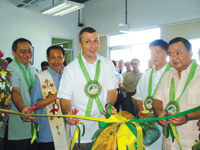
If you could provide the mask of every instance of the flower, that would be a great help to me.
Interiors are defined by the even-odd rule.
[[[2,52],[1,48],[0,51],[0,57],[1,59],[4,55],[4,52]]]
[[[10,105],[9,101],[11,97],[10,90],[11,92],[11,72],[7,70],[8,63],[4,58],[3,60],[4,53],[0,48],[0,109],[10,109],[11,107],[11,103]],[[5,122],[6,124],[7,115],[8,117],[7,113],[0,112],[0,128]]]
[[[3,68],[6,69],[8,65],[8,63],[5,59]]]

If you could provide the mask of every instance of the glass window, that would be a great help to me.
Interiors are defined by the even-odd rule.
[[[160,28],[155,28],[153,29],[145,30],[134,32],[129,32],[125,34],[120,34],[108,37],[110,42],[109,44],[110,58],[116,61],[118,61],[121,59],[125,60],[123,62],[130,61],[134,58],[138,58],[140,61],[140,71],[145,72],[146,69],[148,69],[148,61],[150,58],[150,56],[149,43],[156,39],[160,39]]]
[[[125,62],[130,60],[131,52],[132,48],[131,50],[131,46],[130,48],[115,49],[112,50],[110,54],[111,58],[111,60],[114,60],[119,61],[121,59],[125,60],[123,61]]]
[[[200,39],[191,39],[193,40],[189,40],[192,45],[192,48],[193,54],[192,58],[196,60],[198,64],[200,64],[199,60],[200,62],[199,58],[198,51],[200,48]]]

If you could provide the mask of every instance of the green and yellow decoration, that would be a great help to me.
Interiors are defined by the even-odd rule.
[[[174,117],[177,117],[200,110],[200,106],[199,106],[192,109],[182,112],[172,115],[165,117],[157,118],[153,118],[137,119],[133,118],[128,115],[125,113],[121,112],[122,114],[115,115],[117,114],[112,115],[107,119],[101,118],[97,118],[84,116],[72,115],[51,115],[39,114],[35,114],[21,113],[4,109],[0,109],[0,112],[9,113],[20,115],[29,115],[39,117],[69,117],[83,119],[92,121],[96,121],[106,123],[108,123],[107,125],[101,127],[98,131],[102,131],[106,128],[110,126],[108,124],[115,126],[113,127],[117,127],[112,130],[109,131],[113,131],[108,134],[108,136],[109,136],[113,134],[114,129],[117,131],[118,126],[120,125],[122,128],[122,130],[125,126],[125,130],[123,130],[120,133],[124,133],[120,135],[116,138],[121,137],[129,139],[129,136],[130,136],[133,137],[135,136],[137,138],[131,138],[134,140],[126,141],[125,140],[125,144],[123,143],[122,142],[123,149],[126,145],[127,150],[128,150],[129,146],[135,146],[135,150],[140,150],[144,149],[143,139],[145,138],[145,134],[144,127],[141,123],[143,123],[151,121],[156,121],[164,119],[170,119]],[[132,132],[130,135],[127,134],[126,131],[129,133]],[[142,129],[142,133],[140,132],[141,127]],[[119,143],[117,143],[116,146],[119,146]],[[118,125],[114,125],[113,124],[117,123]],[[128,119],[130,117],[131,121]],[[97,133],[95,133],[98,135],[101,135]],[[94,144],[90,146],[94,146]],[[132,143],[135,143],[133,145],[132,144]],[[131,126],[128,125],[132,124],[131,125]],[[97,138],[99,137],[97,136],[96,136]],[[142,149],[139,148],[142,147]],[[137,125],[139,124],[140,126]],[[95,143],[95,138],[94,141]],[[196,150],[198,149],[193,149]],[[119,132],[119,128],[118,131]],[[128,128],[128,132],[127,130]],[[137,145],[136,143],[137,141]]]
[[[87,82],[84,88],[84,93],[85,91],[86,97],[87,95],[89,99],[88,102],[85,116],[90,116],[92,109],[93,101],[95,100],[96,102],[100,113],[102,114],[104,110],[101,102],[99,98],[99,97],[102,92],[102,87],[100,83],[99,81],[98,83],[100,72],[100,60],[97,61],[95,77],[94,76],[94,80],[92,80],[83,62],[81,54],[79,54],[78,59],[79,64]]]
[[[4,58],[3,60],[4,53],[0,48],[0,109],[5,109],[9,110],[11,107],[11,103],[10,105],[9,101],[11,98],[11,93],[10,95],[11,87],[11,72],[7,70],[8,63]],[[6,124],[6,120],[8,115],[8,113],[2,112],[0,112],[0,127],[2,127]]]
[[[153,78],[153,73],[155,68],[152,69],[149,80],[148,91],[148,95],[145,100],[144,103],[144,105],[145,109],[149,111],[149,114],[151,114],[153,110],[153,98],[158,89],[159,85],[164,74],[169,70],[170,70],[171,66],[170,63],[168,63],[164,71],[157,84],[153,92],[152,91],[153,80],[152,82]]]

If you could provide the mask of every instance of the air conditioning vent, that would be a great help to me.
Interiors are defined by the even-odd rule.
[[[26,6],[31,4],[37,0],[24,0],[18,4],[17,7],[26,7]]]

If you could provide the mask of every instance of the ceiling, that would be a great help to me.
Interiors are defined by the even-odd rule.
[[[50,0],[52,1],[48,0],[8,0],[12,3],[13,3],[18,7],[24,7],[31,6],[33,4],[37,4],[41,2],[45,1],[49,3],[49,2],[52,3],[50,2],[55,3],[59,1],[60,0]],[[90,0],[70,0],[68,1],[72,1],[80,3],[84,3]]]
[[[86,1],[90,1],[88,0],[70,0],[72,1],[80,3],[85,3]]]

